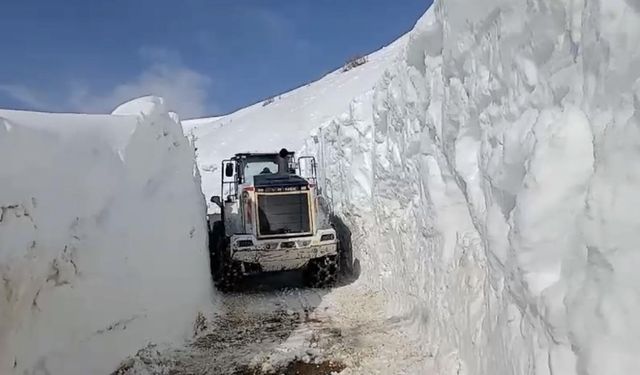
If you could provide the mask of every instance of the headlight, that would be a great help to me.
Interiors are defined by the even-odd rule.
[[[326,234],[322,235],[320,240],[321,242],[334,240],[335,239],[335,235],[333,234]]]
[[[253,245],[253,241],[251,240],[240,240],[236,242],[237,247],[239,248],[252,247]]]

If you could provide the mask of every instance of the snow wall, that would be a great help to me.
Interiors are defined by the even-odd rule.
[[[150,97],[139,99],[121,106],[111,115],[50,114],[0,110],[0,374],[104,374],[115,370],[121,360],[151,342],[177,341],[190,337],[197,314],[210,306],[211,286],[206,248],[205,205],[193,159],[194,149],[183,135],[179,120],[165,110],[161,99]]]
[[[631,0],[481,0],[443,0],[436,3],[412,31],[403,55],[386,73],[374,91],[354,101],[348,114],[326,123],[305,145],[320,158],[321,180],[336,209],[353,231],[354,251],[363,269],[361,278],[388,293],[391,308],[411,319],[434,359],[438,374],[624,375],[640,370],[640,252],[637,248],[640,241],[640,167],[640,4]]]

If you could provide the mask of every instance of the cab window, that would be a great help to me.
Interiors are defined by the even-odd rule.
[[[278,174],[278,164],[273,161],[255,161],[253,162],[247,162],[247,163],[244,169],[244,175],[245,181],[251,181],[255,175],[266,174]]]

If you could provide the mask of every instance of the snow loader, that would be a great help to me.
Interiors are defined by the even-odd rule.
[[[339,265],[339,244],[336,233],[324,216],[319,214],[321,198],[317,184],[315,159],[311,157],[301,157],[296,160],[294,152],[283,149],[278,153],[239,153],[227,160],[222,161],[221,196],[213,196],[210,201],[219,207],[221,213],[208,215],[210,260],[213,279],[217,287],[223,291],[234,290],[244,276],[252,274],[292,270],[303,270],[306,284],[311,287],[326,287],[336,282]]]

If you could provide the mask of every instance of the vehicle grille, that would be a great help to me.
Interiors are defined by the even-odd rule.
[[[258,205],[259,235],[267,236],[309,233],[311,231],[308,198],[308,193],[302,193],[296,192],[289,194],[258,194]]]

